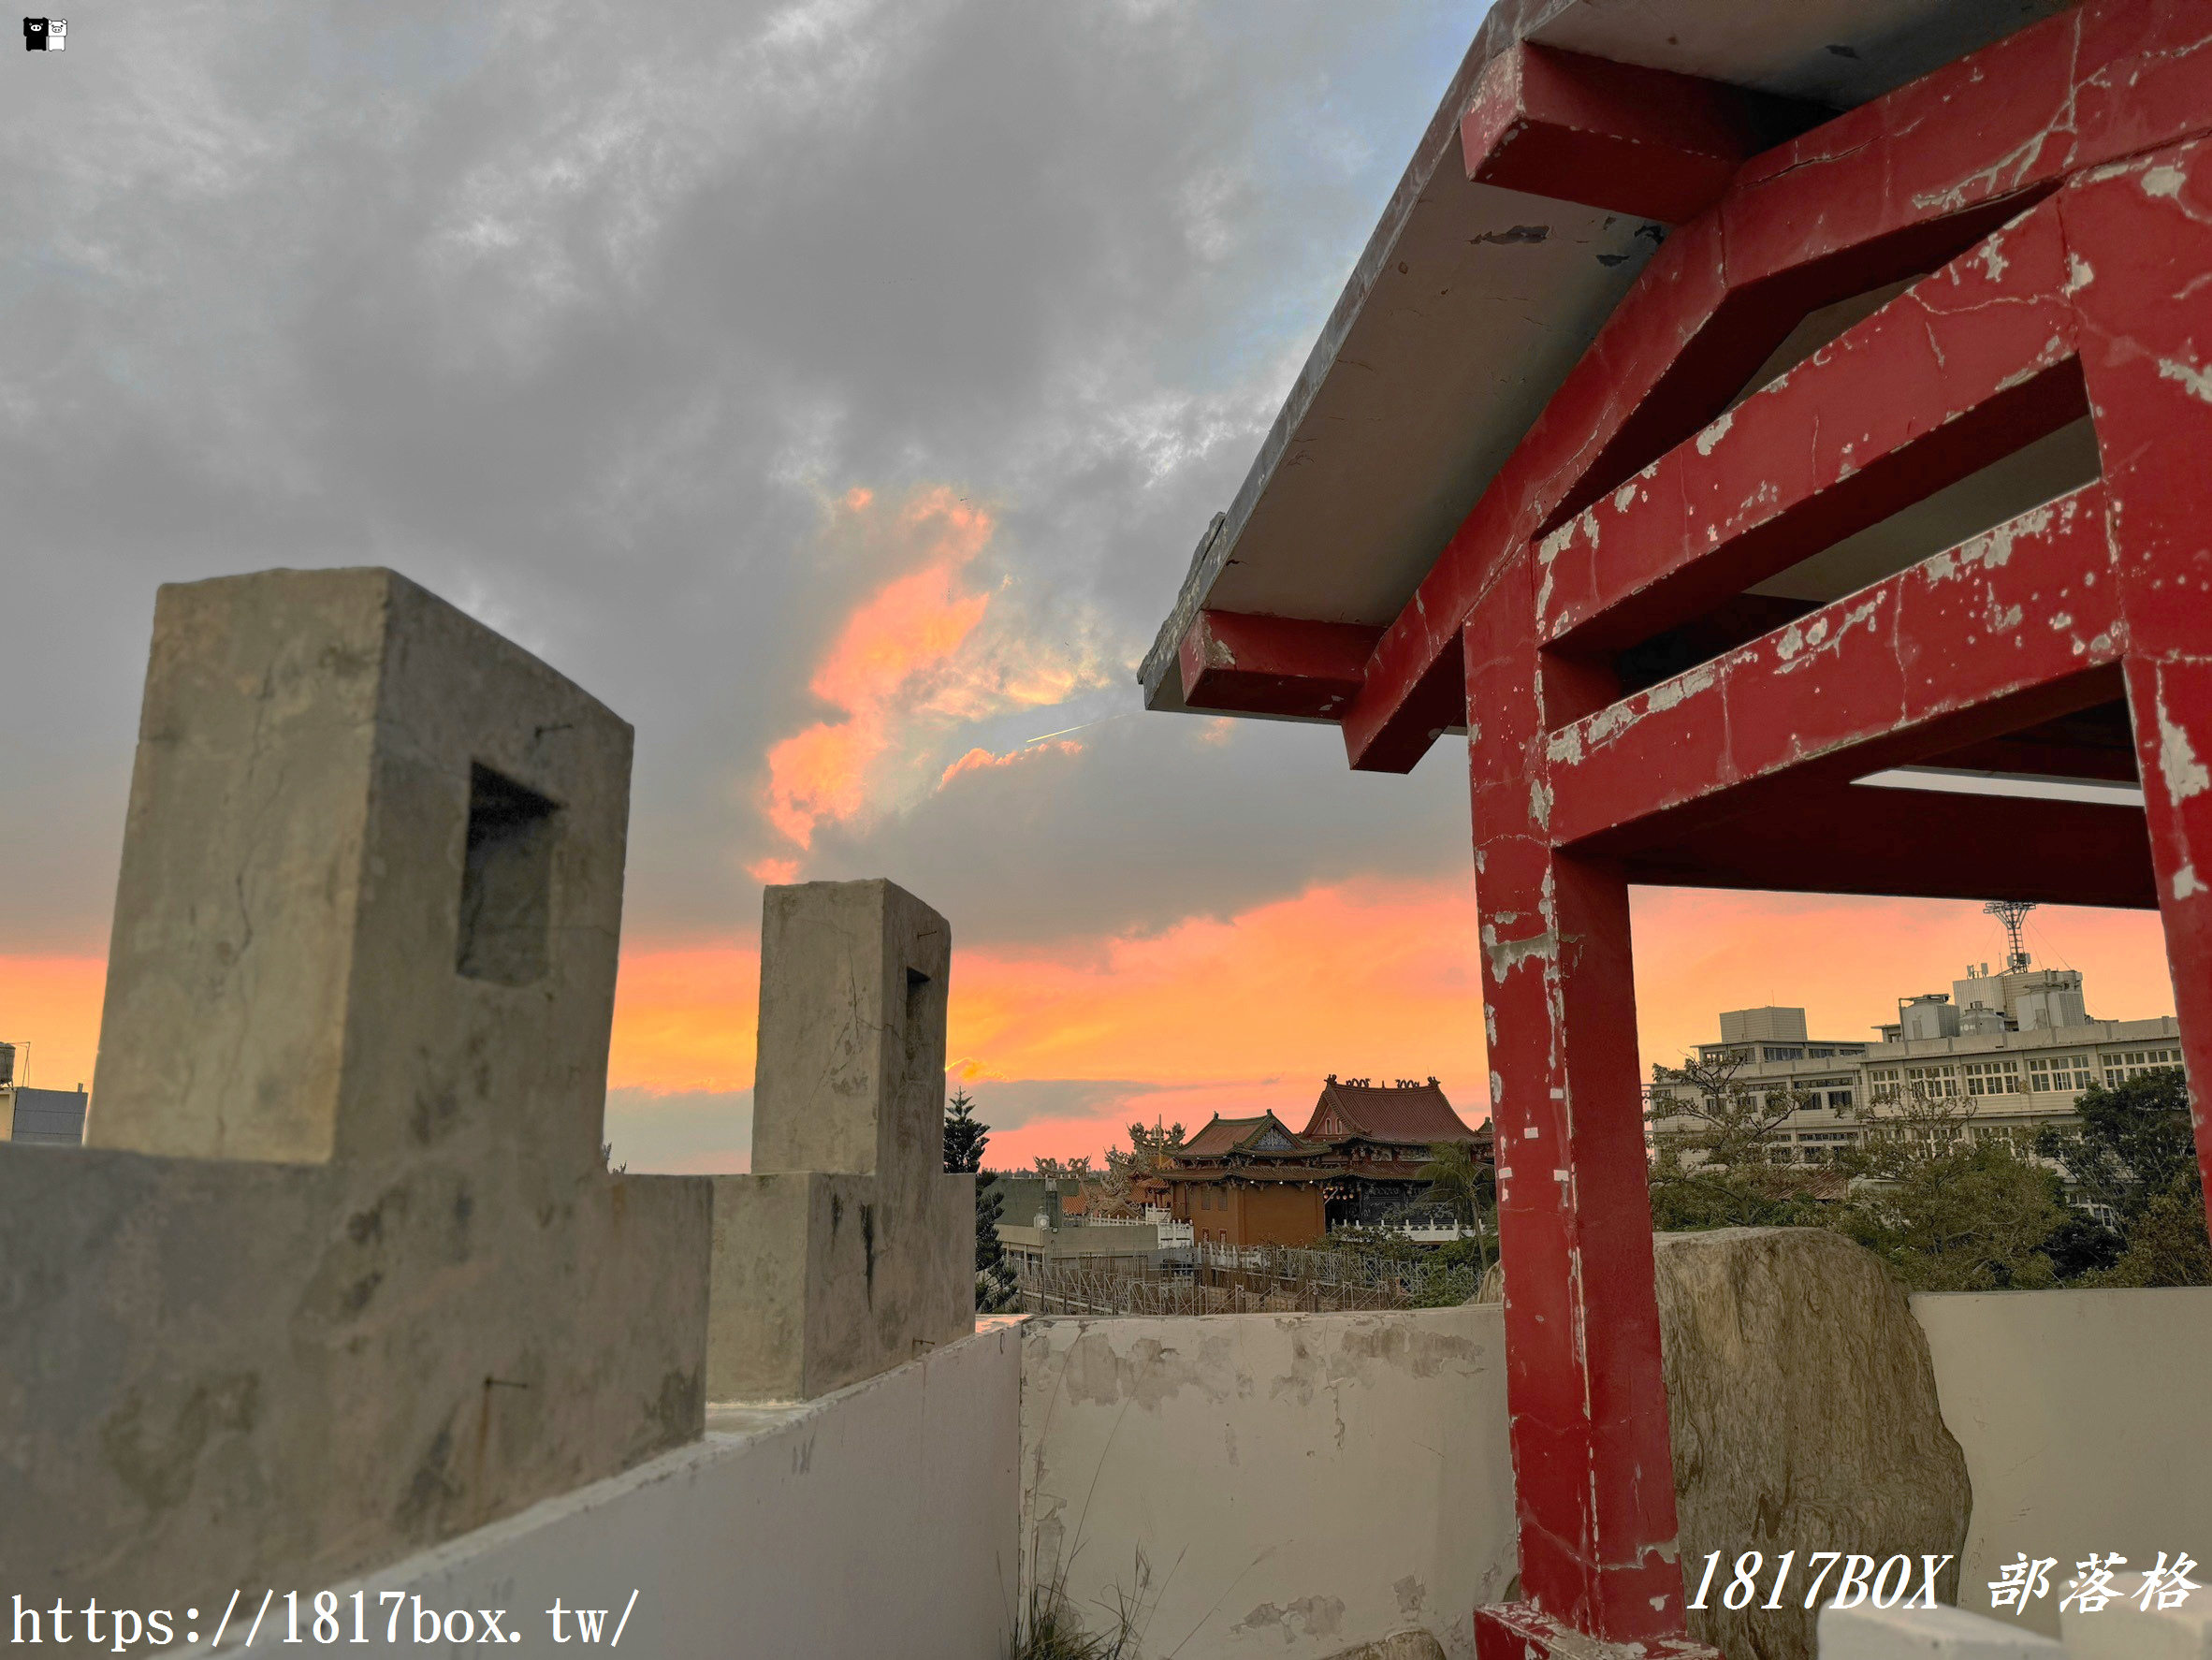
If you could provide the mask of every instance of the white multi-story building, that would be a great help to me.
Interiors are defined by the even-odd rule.
[[[1773,1137],[1780,1161],[1819,1164],[1839,1144],[1859,1141],[1886,1106],[1907,1099],[1957,1098],[1969,1109],[1966,1134],[2027,1139],[2037,1128],[2071,1118],[2077,1098],[2093,1083],[2112,1084],[2151,1070],[2182,1065],[2176,1018],[2100,1022],[2087,1013],[2081,975],[2077,970],[2022,968],[1992,975],[1986,964],[1972,965],[1948,993],[1925,993],[1899,999],[1899,1020],[1879,1027],[1879,1041],[1810,1039],[1803,1009],[1769,1007],[1720,1013],[1721,1041],[1697,1046],[1698,1060],[1706,1067],[1734,1062],[1729,1086],[1803,1098]],[[1681,1072],[1659,1068],[1652,1085],[1652,1098],[1688,1099],[1694,1091]],[[1656,1135],[1696,1129],[1695,1118],[1656,1119]]]

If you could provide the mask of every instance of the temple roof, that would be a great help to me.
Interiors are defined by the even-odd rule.
[[[1847,109],[2067,7],[2071,0],[1802,0],[1751,6],[1737,0],[1500,0],[1485,19],[1236,496],[1201,536],[1180,592],[1139,673],[1149,708],[1185,709],[1176,651],[1200,609],[1382,627],[1398,617],[1444,545],[1637,277],[1665,230],[1659,223],[1468,181],[1457,131],[1482,72],[1494,57],[1523,41]]]
[[[1280,1156],[1294,1156],[1318,1151],[1308,1146],[1271,1112],[1250,1117],[1228,1119],[1216,1115],[1174,1153],[1177,1158],[1219,1158],[1235,1151]]]
[[[1426,1147],[1440,1143],[1474,1143],[1481,1139],[1457,1114],[1434,1078],[1379,1085],[1360,1080],[1342,1082],[1332,1077],[1327,1081],[1302,1135],[1308,1141],[1336,1141],[1354,1138]]]

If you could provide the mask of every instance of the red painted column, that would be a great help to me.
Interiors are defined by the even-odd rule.
[[[2212,143],[2199,142],[2161,152],[2075,184],[2059,197],[2084,367],[2110,500],[2112,575],[2119,586],[2127,681],[2161,908],[2192,1099],[2199,1163],[2212,1190]]]
[[[1480,1660],[1527,1660],[1569,1632],[1623,1645],[1623,1654],[1710,1653],[1687,1643],[1654,1284],[1626,885],[1617,871],[1563,856],[1551,846],[1533,590],[1524,558],[1473,613],[1463,634],[1477,881],[1506,1289],[1506,1361],[1523,1602],[1476,1612]]]

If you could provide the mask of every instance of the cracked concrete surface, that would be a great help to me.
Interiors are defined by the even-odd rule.
[[[950,925],[927,906],[888,881],[770,886],[764,896],[760,1028],[751,1174],[714,1178],[714,1262],[706,1387],[713,1401],[808,1399],[905,1362],[973,1329],[973,1177],[941,1171],[946,1012],[951,960]]]
[[[598,1154],[619,913],[631,735],[628,726],[545,665],[392,572],[275,572],[164,589],[157,608],[87,1148],[0,1146],[0,1420],[25,1431],[0,1439],[0,1558],[26,1594],[143,1605],[199,1600],[211,1584],[316,1583],[446,1538],[698,1436],[702,1419],[709,1189],[703,1180],[609,1176]],[[476,765],[487,765],[560,806],[563,831],[546,866],[545,971],[529,986],[473,979],[458,971],[464,858]]]

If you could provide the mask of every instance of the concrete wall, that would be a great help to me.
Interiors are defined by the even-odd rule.
[[[1142,1594],[1144,1660],[1326,1656],[1410,1627],[1431,1630],[1455,1657],[1471,1655],[1470,1610],[1503,1594],[1516,1568],[1500,1309],[1471,1306],[1384,1313],[1112,1319],[1039,1318],[1023,1327],[1022,1483],[1025,1586],[1063,1568],[1069,1597],[1095,1626],[1120,1593]]]
[[[2058,1559],[2051,1596],[2030,1606],[2024,1624],[2056,1637],[2058,1604],[2073,1564],[2093,1551],[2125,1555],[2124,1584],[2164,1551],[2187,1551],[2200,1562],[2212,1562],[2212,1445],[2201,1432],[2207,1380],[2212,1380],[2212,1288],[1928,1294],[1913,1298],[1914,1312],[1928,1335],[1945,1421],[1964,1450],[1974,1494],[1959,1595],[1961,1608],[1988,1612],[1988,1581],[2019,1553]]]
[[[944,918],[892,882],[875,880],[770,886],[764,893],[751,1173],[714,1179],[714,1266],[706,1363],[707,1391],[713,1400],[794,1401],[824,1394],[973,1332],[974,1176],[941,1170],[947,1000],[952,932]]]
[[[704,1179],[610,1176],[599,1158],[618,948],[631,736],[629,726],[550,668],[392,572],[279,572],[165,588],[159,597],[125,835],[87,1147],[0,1144],[0,1556],[14,1594],[139,1608],[196,1600],[209,1586],[323,1583],[473,1529],[694,1440],[702,1424],[712,1190]]]
[[[360,1580],[373,1608],[381,1592],[399,1589],[436,1610],[507,1609],[505,1629],[542,1648],[550,1636],[549,1608],[605,1609],[604,1644],[633,1589],[639,1594],[620,1639],[624,1660],[767,1660],[1000,1659],[1014,1608],[1017,1551],[1016,1427],[1020,1330],[1004,1326],[970,1336],[915,1361],[799,1406],[709,1408],[706,1439]],[[381,1653],[382,1619],[370,1650]]]

